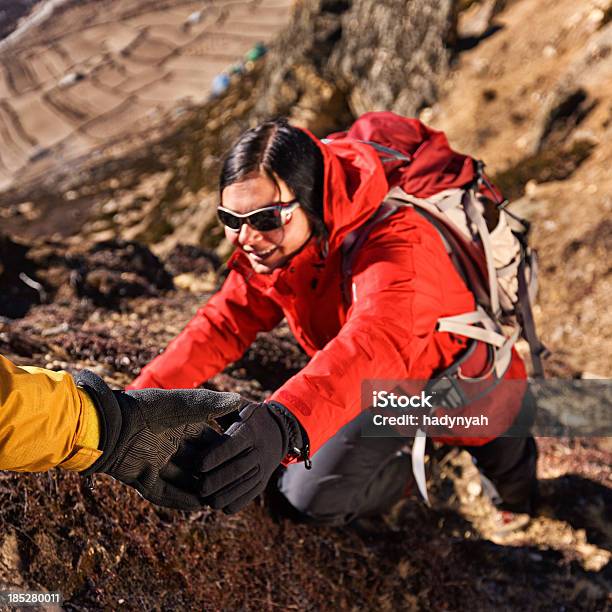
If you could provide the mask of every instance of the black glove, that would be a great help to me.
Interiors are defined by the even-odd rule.
[[[274,402],[269,404],[265,403],[250,403],[240,413],[240,419],[229,427],[223,435],[217,434],[218,440],[210,446],[203,450],[203,458],[201,462],[201,494],[205,502],[215,509],[222,509],[229,514],[239,511],[264,490],[270,478],[283,459],[288,455],[303,456],[308,470],[310,465],[306,435],[295,418],[284,406]]]
[[[205,442],[205,434],[214,432],[208,426],[213,418],[223,415],[244,405],[244,400],[236,393],[220,393],[202,389],[182,390],[149,389],[124,392],[111,390],[102,379],[86,369],[75,376],[75,383],[87,392],[97,407],[101,420],[100,458],[82,474],[86,476],[99,472],[103,472],[133,487],[146,499],[158,505],[185,510],[193,510],[203,507],[198,494],[199,487],[197,475],[184,468],[185,456],[182,464],[176,460],[187,454],[189,442],[196,442],[200,448]]]

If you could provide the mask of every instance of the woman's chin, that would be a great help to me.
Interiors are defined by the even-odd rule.
[[[249,260],[254,271],[259,274],[269,274],[277,268],[281,266],[283,262],[283,258],[277,257],[272,257],[268,259],[261,259],[253,257],[249,257]]]
[[[254,271],[259,274],[270,274],[273,270],[274,268],[264,264],[251,261],[251,265]]]

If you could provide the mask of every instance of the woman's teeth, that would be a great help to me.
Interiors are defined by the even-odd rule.
[[[258,258],[264,258],[273,253],[276,249],[276,247],[271,248],[264,251],[248,251],[248,254]]]

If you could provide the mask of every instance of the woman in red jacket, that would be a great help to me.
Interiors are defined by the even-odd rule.
[[[343,299],[341,267],[343,241],[374,214],[390,188],[381,162],[371,145],[343,137],[324,144],[307,132],[276,119],[244,133],[228,154],[221,173],[219,216],[228,239],[237,248],[227,264],[231,270],[223,287],[196,315],[165,352],[146,367],[131,388],[197,386],[243,354],[259,332],[273,329],[284,317],[311,360],[306,367],[279,388],[265,404],[249,404],[202,460],[202,493],[211,505],[231,513],[240,509],[262,491],[281,462],[287,465],[277,483],[285,499],[305,517],[336,524],[385,510],[402,495],[410,474],[410,455],[404,451],[405,439],[394,437],[361,437],[361,427],[370,415],[361,412],[361,382],[370,379],[400,379],[427,380],[450,365],[466,346],[465,339],[435,330],[438,318],[474,310],[474,298],[453,266],[433,225],[407,207],[374,228],[352,262],[352,302]],[[499,438],[484,445],[468,447],[481,469],[496,485],[507,509],[527,511],[535,480],[536,446],[531,438]],[[451,161],[436,176],[438,188],[469,183],[467,160],[448,149]],[[524,365],[515,353],[510,369],[514,378],[525,377]],[[399,121],[389,113],[370,113],[363,120]],[[439,134],[423,127],[423,136],[440,145]],[[295,462],[304,459],[309,471]]]

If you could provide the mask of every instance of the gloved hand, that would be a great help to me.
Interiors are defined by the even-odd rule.
[[[102,379],[90,371],[84,370],[75,376],[75,383],[87,392],[95,404],[101,418],[101,457],[89,468],[81,473],[87,476],[101,471],[133,487],[146,499],[158,505],[185,510],[202,508],[197,477],[179,461],[181,454],[187,454],[189,443],[205,444],[205,434],[214,431],[208,427],[212,419],[239,408],[244,402],[240,395],[233,393],[220,393],[202,389],[176,390],[148,389],[125,392],[111,390]]]
[[[238,421],[234,423],[221,435],[217,434],[218,439],[204,450],[201,465],[201,494],[205,502],[215,509],[222,509],[228,514],[238,512],[264,490],[274,471],[288,454],[303,457],[308,470],[310,465],[306,435],[293,415],[281,403],[249,403],[240,413]]]

